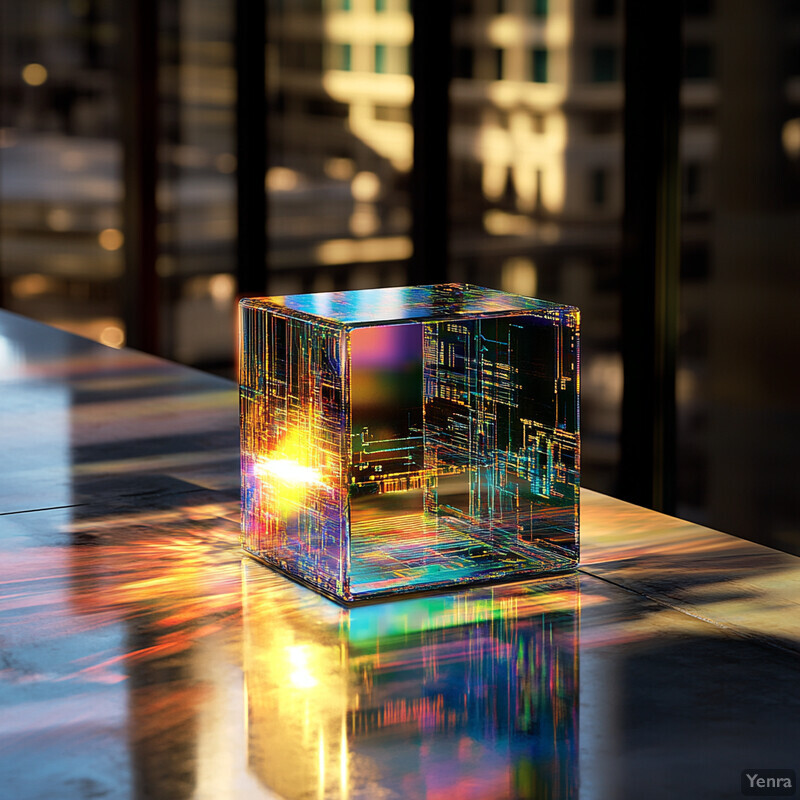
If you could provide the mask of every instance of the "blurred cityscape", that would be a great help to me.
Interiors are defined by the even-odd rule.
[[[800,426],[794,365],[799,337],[795,301],[800,280],[797,235],[800,225],[800,11],[789,0],[684,0],[681,107],[682,229],[678,371],[678,515],[800,553],[795,456]],[[580,306],[583,320],[583,484],[613,494],[616,487],[623,374],[620,350],[620,259],[624,189],[623,0],[453,0],[450,159],[450,278]],[[413,83],[410,67],[414,22],[407,0],[267,0],[265,51],[269,167],[266,173],[269,292],[275,294],[404,284],[412,251]],[[0,274],[4,307],[116,347],[124,345],[125,242],[120,53],[125,36],[119,3],[108,0],[31,0],[1,5],[0,15]],[[233,0],[169,0],[158,3],[159,167],[158,275],[161,355],[232,376],[236,294],[236,171],[235,138],[235,10]]]

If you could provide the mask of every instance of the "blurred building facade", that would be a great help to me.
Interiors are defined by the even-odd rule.
[[[800,550],[799,513],[791,478],[798,431],[797,390],[787,376],[799,338],[791,303],[796,296],[800,186],[800,19],[791,2],[684,0],[681,104],[682,220],[678,375],[678,514],[787,549]],[[615,493],[622,393],[620,258],[624,201],[624,12],[622,0],[453,0],[449,140],[450,220],[448,277],[574,304],[583,311],[583,469],[585,486]],[[413,76],[411,58],[415,24],[408,0],[269,0],[266,4],[265,52],[268,168],[265,175],[268,285],[274,294],[405,284],[412,255]],[[120,59],[124,57],[120,4],[105,0],[36,0],[2,7],[2,104],[0,122],[0,271],[4,306],[119,347],[124,342],[125,240]],[[235,148],[235,10],[233,0],[172,0],[158,4],[158,285],[160,351],[167,357],[223,372],[233,363],[237,168]]]

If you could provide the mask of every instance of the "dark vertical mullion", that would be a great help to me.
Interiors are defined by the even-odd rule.
[[[648,3],[626,2],[625,89],[625,205],[623,228],[622,303],[622,343],[624,374],[620,476],[620,493],[625,499],[670,513],[675,508],[676,436],[675,380],[678,318],[680,162],[678,136],[681,69],[681,3]]]
[[[237,217],[238,227],[236,272],[239,295],[265,294],[267,290],[267,202],[265,179],[267,167],[266,76],[265,46],[266,42],[266,0],[236,0],[235,38],[237,85],[236,113],[237,187]]]
[[[408,282],[413,285],[447,281],[448,270],[449,204],[448,168],[449,90],[452,60],[451,12],[452,0],[412,0],[411,7],[414,23],[414,36],[411,56],[414,93],[412,104],[414,140],[411,185],[413,255],[409,269]]]
[[[5,260],[4,243],[4,220],[2,215],[4,206],[3,185],[3,169],[4,161],[7,151],[0,158],[0,309],[6,306],[4,264]],[[0,70],[5,70],[6,64],[6,43],[9,29],[8,18],[10,14],[7,4],[0,4],[0,31],[4,32],[0,36]],[[6,82],[3,78],[0,82],[0,127],[5,127],[7,123],[6,96]]]
[[[183,118],[181,105],[180,84],[182,54],[181,27],[181,15],[183,0],[169,0],[160,4],[160,35],[162,43],[161,62],[166,69],[159,75],[159,123],[162,146],[166,144],[168,152],[175,150],[184,140],[182,127]],[[174,358],[176,341],[175,311],[181,286],[175,278],[162,279],[160,295],[168,309],[170,324],[163,325],[160,334],[161,353],[169,358]],[[159,241],[159,255],[171,257],[179,264],[181,243],[178,235],[179,213],[174,204],[170,203],[167,208],[159,209],[159,222],[173,232],[168,241]],[[159,165],[159,181],[171,187],[177,192],[182,175],[175,158],[163,159]]]
[[[159,303],[156,267],[157,249],[157,213],[156,194],[158,170],[158,0],[139,0],[136,2],[119,4],[122,10],[123,49],[121,75],[122,81],[121,134],[124,157],[123,173],[125,190],[123,212],[125,243],[124,247],[125,267],[123,311],[128,345],[152,353],[159,353]]]
[[[0,154],[0,308],[4,308],[6,304],[5,295],[4,256],[4,220],[2,215],[4,206],[3,183],[3,171],[4,157]],[[5,127],[6,123],[6,80],[0,80],[0,127]],[[7,20],[8,10],[6,4],[1,4],[0,9],[0,31],[6,33],[9,29]],[[6,35],[0,35],[0,70],[5,69],[5,50]]]

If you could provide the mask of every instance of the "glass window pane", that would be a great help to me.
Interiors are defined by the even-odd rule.
[[[598,101],[589,80],[592,48],[600,38],[620,52],[624,34],[590,15],[591,4],[509,4],[509,13],[519,12],[520,35],[515,43],[492,40],[492,6],[475,3],[453,20],[454,76],[451,85],[450,169],[451,173],[451,278],[577,305],[583,310],[582,379],[583,476],[587,487],[615,491],[622,382],[622,364],[619,349],[619,254],[621,234],[624,99],[621,92]],[[487,30],[491,43],[502,51],[505,74],[513,82],[513,96],[495,92],[484,80]]]
[[[122,302],[122,282],[124,271],[123,187],[122,182],[123,152],[118,136],[120,121],[120,83],[116,70],[121,31],[114,3],[68,3],[34,0],[30,2],[2,4],[0,31],[0,190],[0,233],[4,303],[7,308],[116,347],[126,341]]]
[[[683,168],[683,197],[680,310],[681,319],[677,390],[679,427],[678,470],[678,515],[775,547],[800,554],[800,501],[796,483],[797,444],[800,439],[800,390],[793,374],[798,344],[796,299],[800,294],[797,233],[800,228],[800,104],[796,89],[797,73],[788,55],[797,48],[798,11],[792,4],[703,2],[693,0],[685,6],[681,144]]]
[[[162,353],[171,358],[228,375],[234,355],[230,340],[236,302],[235,258],[236,212],[234,118],[235,89],[232,8],[209,0],[184,0],[176,5],[161,4],[162,11],[171,8],[174,15],[163,13],[161,35],[165,44],[159,76],[161,99],[160,111],[162,135],[158,198],[159,210],[159,254],[157,265],[162,297]],[[298,47],[286,68],[302,68],[310,54]]]
[[[288,2],[282,10],[269,6],[267,23],[268,99],[268,254],[270,291],[278,294],[403,284],[411,249],[408,186],[412,162],[413,140],[410,116],[413,82],[408,72],[413,27],[406,2],[352,3],[346,25],[341,25],[342,0],[302,11]],[[322,54],[321,65],[306,58],[303,69],[268,69],[300,44]]]

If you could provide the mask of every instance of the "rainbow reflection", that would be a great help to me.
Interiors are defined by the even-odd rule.
[[[267,788],[286,798],[460,798],[571,798],[577,796],[578,657],[579,591],[577,576],[568,576],[518,585],[338,609],[320,599],[315,604],[299,586],[265,586],[254,565],[245,565],[244,611],[245,671],[248,725],[248,765]]]

